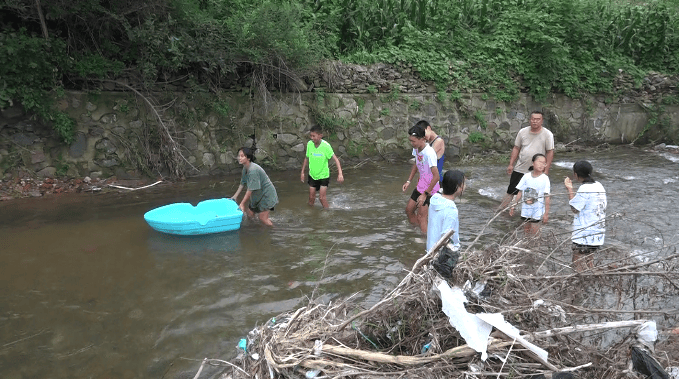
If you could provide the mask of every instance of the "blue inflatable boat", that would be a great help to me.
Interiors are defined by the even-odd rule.
[[[195,206],[189,203],[176,203],[163,206],[147,212],[144,216],[147,223],[154,229],[160,232],[178,235],[197,235],[223,232],[240,229],[243,214],[235,201],[229,198],[204,200]]]

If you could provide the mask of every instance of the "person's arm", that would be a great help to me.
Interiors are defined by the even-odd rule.
[[[515,198],[517,202],[511,203],[510,204],[509,216],[513,216],[515,212],[515,206],[520,203],[521,203],[522,195],[523,191],[519,191],[516,196]]]
[[[549,217],[550,201],[551,197],[549,194],[545,194],[544,196],[545,210],[543,216],[543,220],[542,218],[543,223],[547,223],[549,221]]]
[[[551,166],[551,164],[553,160],[554,155],[554,151],[553,149],[551,150],[546,151],[545,157],[546,159],[546,168],[545,168],[544,172],[547,176],[549,174],[549,170]]]
[[[301,173],[301,181],[304,182],[305,182],[305,173],[308,162],[308,157],[305,157],[304,161],[303,162]]]
[[[252,194],[252,192],[251,190],[247,190],[245,193],[245,194],[239,205],[239,207],[244,213],[248,209],[247,206]]]
[[[337,167],[338,171],[338,175],[337,179],[338,183],[343,183],[344,179],[342,170],[341,165],[339,160],[336,156],[334,153],[332,157]]]
[[[244,185],[240,184],[236,192],[231,198],[232,199],[235,201],[237,201],[237,199],[240,193],[244,187]]]
[[[437,156],[437,160],[441,158],[445,152],[445,143],[442,138],[438,138],[435,142],[433,147],[436,153]]]
[[[515,145],[512,150],[510,156],[509,164],[507,168],[507,174],[511,175],[514,170],[514,165],[516,162],[518,158],[520,151],[520,147]]]
[[[575,194],[573,190],[572,182],[570,178],[566,177],[564,180],[564,184],[568,192],[569,197],[569,201],[573,199],[575,196]],[[576,208],[571,205],[570,207],[571,207],[572,212],[576,214],[580,212]]]
[[[411,171],[407,180],[403,185],[402,188],[403,192],[405,192],[413,179],[415,174],[417,171],[417,167],[414,163],[411,169],[411,170]]]
[[[417,202],[419,206],[422,206],[426,200],[427,196],[432,196],[433,194],[432,193],[433,189],[439,181],[439,179],[438,168],[435,166],[431,166],[433,167],[430,167],[433,177],[429,185],[425,190],[418,198]]]
[[[425,193],[429,194],[431,197],[432,193],[434,187],[439,183],[440,179],[437,166],[436,167],[435,165],[430,167],[433,177],[429,185],[425,191]]]

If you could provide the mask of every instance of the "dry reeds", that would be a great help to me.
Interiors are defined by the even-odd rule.
[[[630,347],[636,343],[635,330],[647,320],[674,320],[679,310],[667,308],[676,302],[679,292],[677,266],[679,255],[668,250],[644,262],[617,248],[611,247],[597,257],[595,267],[579,273],[570,268],[570,252],[557,238],[543,235],[539,244],[524,240],[511,240],[480,250],[465,250],[447,283],[452,287],[463,288],[467,298],[466,309],[469,313],[501,313],[505,320],[520,330],[523,340],[531,342],[549,353],[548,360],[539,358],[524,346],[528,344],[496,330],[487,341],[488,358],[484,361],[479,353],[468,346],[442,310],[442,300],[432,288],[443,279],[431,264],[439,247],[447,240],[447,236],[434,248],[418,261],[399,285],[382,300],[367,310],[358,310],[350,298],[338,303],[319,304],[311,300],[307,306],[279,316],[249,332],[247,350],[225,369],[220,377],[239,378],[522,378],[542,374],[549,378],[557,371],[569,371],[581,378],[621,378],[638,377],[630,367]],[[654,355],[665,368],[677,361],[670,339],[655,347]]]

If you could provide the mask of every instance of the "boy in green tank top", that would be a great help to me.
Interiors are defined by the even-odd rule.
[[[319,192],[319,200],[324,208],[329,208],[327,197],[327,190],[329,183],[330,175],[328,163],[331,158],[334,160],[338,170],[337,182],[341,184],[344,180],[341,165],[330,144],[326,141],[322,139],[323,135],[321,126],[315,125],[310,128],[310,135],[311,141],[307,142],[306,155],[303,164],[301,174],[301,181],[305,183],[305,174],[307,163],[309,166],[309,176],[308,180],[309,188],[309,199],[308,203],[311,207],[315,204],[316,192]]]

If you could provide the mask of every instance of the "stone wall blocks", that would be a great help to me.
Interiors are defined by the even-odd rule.
[[[215,158],[213,153],[204,153],[203,156],[202,162],[204,166],[210,167],[214,166],[215,162]]]
[[[52,178],[55,176],[56,172],[56,168],[54,167],[46,167],[35,173],[40,178]]]
[[[109,158],[111,159],[106,159],[102,160],[99,164],[101,167],[110,168],[118,165],[119,163],[117,159],[115,158]]]
[[[117,122],[117,115],[114,113],[109,113],[104,115],[99,119],[100,123],[107,124],[111,124]],[[96,121],[94,118],[92,119]]]
[[[89,112],[93,112],[97,109],[97,105],[93,104],[93,103],[88,101],[85,106],[85,109]]]

